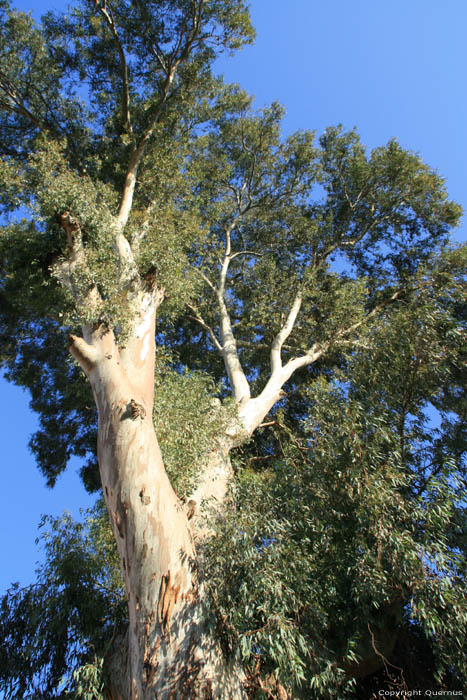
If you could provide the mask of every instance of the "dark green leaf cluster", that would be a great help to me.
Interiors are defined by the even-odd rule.
[[[0,335],[2,350],[1,357],[6,369],[6,378],[29,390],[31,397],[30,407],[39,415],[39,429],[31,438],[30,447],[45,478],[48,486],[52,487],[60,473],[65,469],[71,456],[75,456],[88,459],[81,468],[81,475],[87,489],[92,492],[100,488],[96,456],[97,428],[97,414],[91,389],[82,371],[72,360],[63,339],[63,329],[53,321],[37,321],[20,316],[19,324],[17,312],[13,310],[13,321],[5,314],[0,327]],[[16,297],[9,297],[5,310],[19,301]]]
[[[181,171],[186,143],[218,84],[211,74],[211,62],[220,51],[236,49],[254,37],[245,4],[230,0],[171,0],[149,3],[115,2],[111,5],[81,1],[64,14],[49,13],[39,28],[27,14],[12,10],[7,1],[1,3],[0,100],[0,201],[2,211],[21,215],[28,206],[36,226],[4,226],[1,247],[9,251],[2,276],[24,278],[24,270],[38,263],[33,249],[40,249],[42,284],[34,285],[34,296],[45,299],[53,282],[51,272],[69,253],[67,239],[57,222],[57,216],[65,212],[79,222],[86,251],[86,265],[75,270],[75,284],[83,290],[95,283],[104,302],[98,309],[77,308],[67,293],[52,306],[65,325],[104,321],[123,331],[127,298],[118,283],[119,272],[114,247],[114,218],[118,210],[119,198],[131,161],[144,141],[145,161],[139,166],[139,184],[127,237],[132,241],[144,238],[146,245],[135,245],[135,256],[142,275],[157,268],[158,285],[165,289],[169,307],[181,308],[190,294],[190,281],[187,276],[186,247],[200,229],[188,201],[181,208],[177,203],[183,195]],[[10,250],[18,244],[23,251],[30,244],[21,266]]]
[[[8,0],[2,0],[0,7],[0,87],[0,109],[4,115],[0,121],[0,144],[2,159],[6,165],[16,162],[24,162],[34,147],[35,139],[39,131],[43,130],[57,138],[66,138],[70,158],[76,163],[78,159],[78,145],[89,141],[86,125],[89,114],[82,101],[77,98],[65,83],[63,74],[43,34],[29,15],[11,9]],[[10,210],[15,201],[2,196],[2,204]]]

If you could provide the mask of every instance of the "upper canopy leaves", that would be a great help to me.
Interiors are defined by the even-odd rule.
[[[284,361],[305,355],[313,347],[323,353],[348,348],[358,334],[395,300],[410,297],[422,282],[421,271],[444,246],[461,209],[448,200],[442,179],[415,155],[402,149],[395,141],[368,154],[355,132],[331,127],[316,144],[312,132],[297,132],[284,139],[281,134],[282,109],[275,104],[259,113],[252,112],[250,99],[241,91],[207,78],[200,81],[199,69],[206,72],[214,45],[232,45],[234,35],[248,38],[246,14],[238,25],[232,3],[195,3],[205,22],[193,35],[196,13],[181,19],[188,6],[182,2],[171,15],[168,4],[147,5],[118,3],[112,6],[84,3],[64,17],[47,16],[42,33],[24,15],[9,14],[4,24],[23,22],[23,44],[39,44],[41,60],[52,60],[57,76],[47,89],[65,115],[65,104],[80,105],[82,128],[62,120],[61,131],[48,123],[43,127],[30,120],[28,138],[17,155],[5,153],[2,174],[9,204],[32,207],[35,224],[14,224],[4,228],[1,245],[4,273],[1,290],[11,303],[4,334],[15,332],[16,317],[38,322],[49,317],[61,326],[104,319],[119,332],[125,323],[129,294],[121,279],[115,240],[116,222],[131,165],[146,137],[137,166],[137,178],[125,231],[140,277],[153,273],[168,297],[161,309],[177,319],[175,337],[170,325],[163,327],[165,340],[178,346],[185,364],[206,368],[206,357],[198,357],[196,347],[218,350],[222,344],[219,311],[220,298],[229,317],[246,375],[261,389],[267,380],[271,347],[295,307],[297,314],[281,353]],[[69,253],[69,241],[59,221],[64,212],[78,224],[86,263],[76,269],[75,291],[94,284],[101,297],[98,306],[80,305],[50,274]],[[93,114],[86,114],[74,88],[81,77],[95,102]],[[4,96],[5,119],[18,125],[27,118]],[[208,368],[218,380],[225,371],[213,356]],[[16,78],[27,69],[24,53],[19,50]],[[170,82],[166,72],[183,56]],[[185,56],[181,46],[189,40],[192,52]],[[41,109],[28,96],[27,108]],[[220,32],[221,17],[227,24]]]
[[[204,296],[197,304],[200,317],[214,330],[217,326],[217,294],[223,283],[239,346],[245,348],[245,363],[249,367],[248,348],[252,341],[269,348],[298,296],[302,304],[294,330],[287,341],[289,357],[305,351],[315,342],[326,343],[351,339],[351,329],[391,298],[414,289],[416,273],[445,243],[460,214],[460,208],[448,200],[443,181],[414,154],[403,150],[395,141],[368,154],[355,132],[344,133],[340,128],[328,129],[316,146],[311,132],[298,132],[282,140],[280,130],[282,111],[277,105],[254,115],[245,97],[236,93],[237,105],[211,122],[211,129],[194,141],[189,169],[201,217],[208,232],[202,246],[195,248],[191,259],[206,283]]]
[[[27,154],[31,144],[29,137],[41,130],[52,136],[65,136],[73,153],[74,164],[83,163],[102,142],[109,146],[108,138],[125,136],[135,145],[152,122],[169,95],[172,99],[199,87],[199,72],[208,80],[210,64],[219,51],[235,49],[252,40],[253,34],[245,4],[231,0],[171,0],[152,2],[79,2],[66,13],[48,13],[43,19],[43,28],[36,27],[29,16],[9,9],[8,0],[1,0],[0,105],[7,115],[2,124],[2,144],[11,155]],[[176,73],[180,66],[184,74]],[[93,110],[85,109],[84,102]]]

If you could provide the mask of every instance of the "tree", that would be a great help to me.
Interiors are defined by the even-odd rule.
[[[29,387],[43,426],[31,443],[50,485],[73,453],[90,458],[82,475],[88,488],[101,487],[121,563],[128,608],[128,626],[105,640],[105,691],[110,698],[245,697],[247,693],[272,697],[309,697],[309,692],[329,692],[379,668],[413,620],[430,632],[439,674],[455,674],[445,663],[449,648],[460,658],[459,624],[442,630],[435,610],[450,584],[452,620],[465,620],[463,541],[456,530],[462,509],[452,479],[463,477],[461,459],[465,445],[465,409],[459,391],[463,360],[459,329],[465,321],[462,252],[448,248],[448,234],[460,217],[460,208],[448,200],[441,178],[394,141],[368,154],[355,133],[329,128],[317,144],[309,131],[281,138],[279,105],[255,114],[245,93],[212,77],[211,65],[218,51],[237,48],[254,37],[244,4],[230,0],[170,0],[152,3],[80,2],[65,15],[47,14],[40,27],[2,2],[1,92],[2,204],[10,219],[1,232],[3,361],[12,379]],[[60,692],[57,674],[66,663],[65,645],[47,674],[47,692]],[[14,614],[25,601],[17,592],[6,601],[6,632],[19,625]],[[327,601],[320,600],[314,577],[333,571]],[[91,649],[100,643],[81,617],[75,628]],[[426,407],[434,405],[443,419],[437,433],[426,424]],[[336,636],[336,617],[327,625],[329,607],[339,605],[343,632]],[[347,532],[353,533],[355,549],[344,555]],[[95,610],[112,604],[105,595]]]

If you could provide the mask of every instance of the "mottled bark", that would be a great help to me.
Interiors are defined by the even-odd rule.
[[[208,628],[209,605],[197,578],[196,555],[191,528],[185,509],[175,493],[166,474],[152,421],[154,362],[154,331],[155,303],[146,298],[137,301],[141,310],[125,348],[120,351],[111,331],[101,328],[91,334],[88,342],[71,336],[70,349],[88,375],[98,409],[98,457],[103,491],[122,564],[129,609],[129,625],[110,664],[113,680],[108,690],[109,697],[127,700],[174,700],[178,698],[243,698],[241,672],[224,659],[217,641]]]

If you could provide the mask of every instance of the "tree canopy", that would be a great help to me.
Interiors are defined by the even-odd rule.
[[[157,290],[154,424],[169,478],[181,502],[190,498],[216,445],[229,440],[234,472],[223,508],[204,508],[210,535],[199,549],[198,574],[212,601],[211,629],[226,653],[241,660],[250,698],[360,697],[379,688],[406,689],[428,684],[458,691],[466,683],[466,545],[464,489],[466,484],[465,324],[465,250],[449,242],[462,210],[449,199],[441,177],[395,140],[368,152],[356,132],[333,126],[318,138],[306,129],[284,137],[278,103],[257,112],[248,94],[212,75],[212,61],[221,50],[235,50],[254,37],[245,3],[231,0],[80,1],[65,13],[47,13],[39,26],[0,0],[0,202],[4,219],[0,237],[1,361],[9,379],[29,389],[41,424],[30,445],[50,487],[73,455],[83,458],[82,481],[90,492],[102,489],[97,467],[97,413],[77,335],[89,340],[99,327],[113,333],[122,356],[133,341],[135,300]],[[127,615],[118,558],[102,504],[83,525],[51,520],[45,542],[47,558],[34,587],[10,590],[2,600],[0,682],[7,697],[104,697],[106,657]]]

